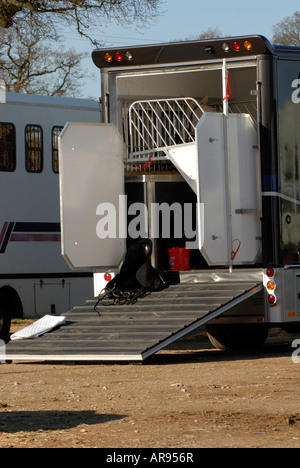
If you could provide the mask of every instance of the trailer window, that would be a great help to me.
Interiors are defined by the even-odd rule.
[[[54,173],[59,173],[58,148],[58,138],[63,128],[62,126],[54,126],[52,130],[52,166]]]
[[[16,133],[15,126],[10,123],[0,123],[0,171],[11,172],[15,170],[16,166]]]
[[[29,172],[41,172],[43,168],[43,134],[41,126],[37,125],[27,125],[25,129],[25,158],[26,170]]]

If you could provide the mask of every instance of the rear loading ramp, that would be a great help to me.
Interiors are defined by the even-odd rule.
[[[66,314],[67,319],[66,324],[55,330],[36,339],[20,341],[11,341],[6,348],[6,354],[0,358],[6,360],[37,361],[128,361],[143,361],[147,358],[214,319],[220,316],[225,312],[260,292],[262,288],[262,283],[256,281],[242,282],[213,281],[202,283],[183,283],[172,285],[160,292],[153,293],[132,305],[99,306],[94,310],[96,301],[92,300],[88,301],[82,306],[74,308]]]

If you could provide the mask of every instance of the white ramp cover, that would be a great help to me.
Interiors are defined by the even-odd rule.
[[[57,326],[61,324],[66,320],[66,316],[56,316],[46,315],[34,323],[23,329],[11,335],[10,340],[16,340],[29,339],[36,338],[50,331]]]

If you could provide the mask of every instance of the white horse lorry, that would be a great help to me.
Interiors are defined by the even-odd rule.
[[[92,294],[93,288],[92,272],[72,272],[61,257],[60,238],[58,143],[58,135],[68,121],[101,122],[101,106],[99,102],[90,100],[7,93],[3,92],[0,107],[0,285],[0,339],[7,341],[11,318],[39,318],[46,314],[58,315],[85,298],[87,294]]]
[[[60,137],[60,167],[62,255],[73,270],[89,268],[94,270],[95,297],[70,311],[67,325],[24,348],[15,344],[11,352],[20,356],[25,348],[27,356],[46,358],[97,360],[143,360],[184,336],[205,327],[214,346],[235,350],[256,348],[264,344],[271,326],[297,333],[300,322],[300,47],[273,46],[263,36],[248,36],[112,49],[96,49],[91,56],[101,72],[103,123],[68,123]],[[164,286],[130,302],[114,294],[124,266],[130,259],[140,285],[145,286],[147,277],[157,274]],[[147,273],[137,260],[138,246],[142,246]],[[101,294],[104,280],[111,280]]]

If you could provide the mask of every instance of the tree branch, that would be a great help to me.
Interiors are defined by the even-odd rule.
[[[130,24],[141,21],[143,25],[147,24],[156,17],[161,0],[69,0],[65,1],[55,0],[0,0],[0,27],[7,28],[11,27],[15,22],[17,18],[21,16],[28,21],[38,24],[42,17],[47,17],[47,20],[54,28],[57,24],[57,19],[75,26],[77,31],[80,35],[88,38],[95,43],[89,35],[87,31],[91,24],[98,25],[103,19],[110,20],[112,19],[121,24]]]

